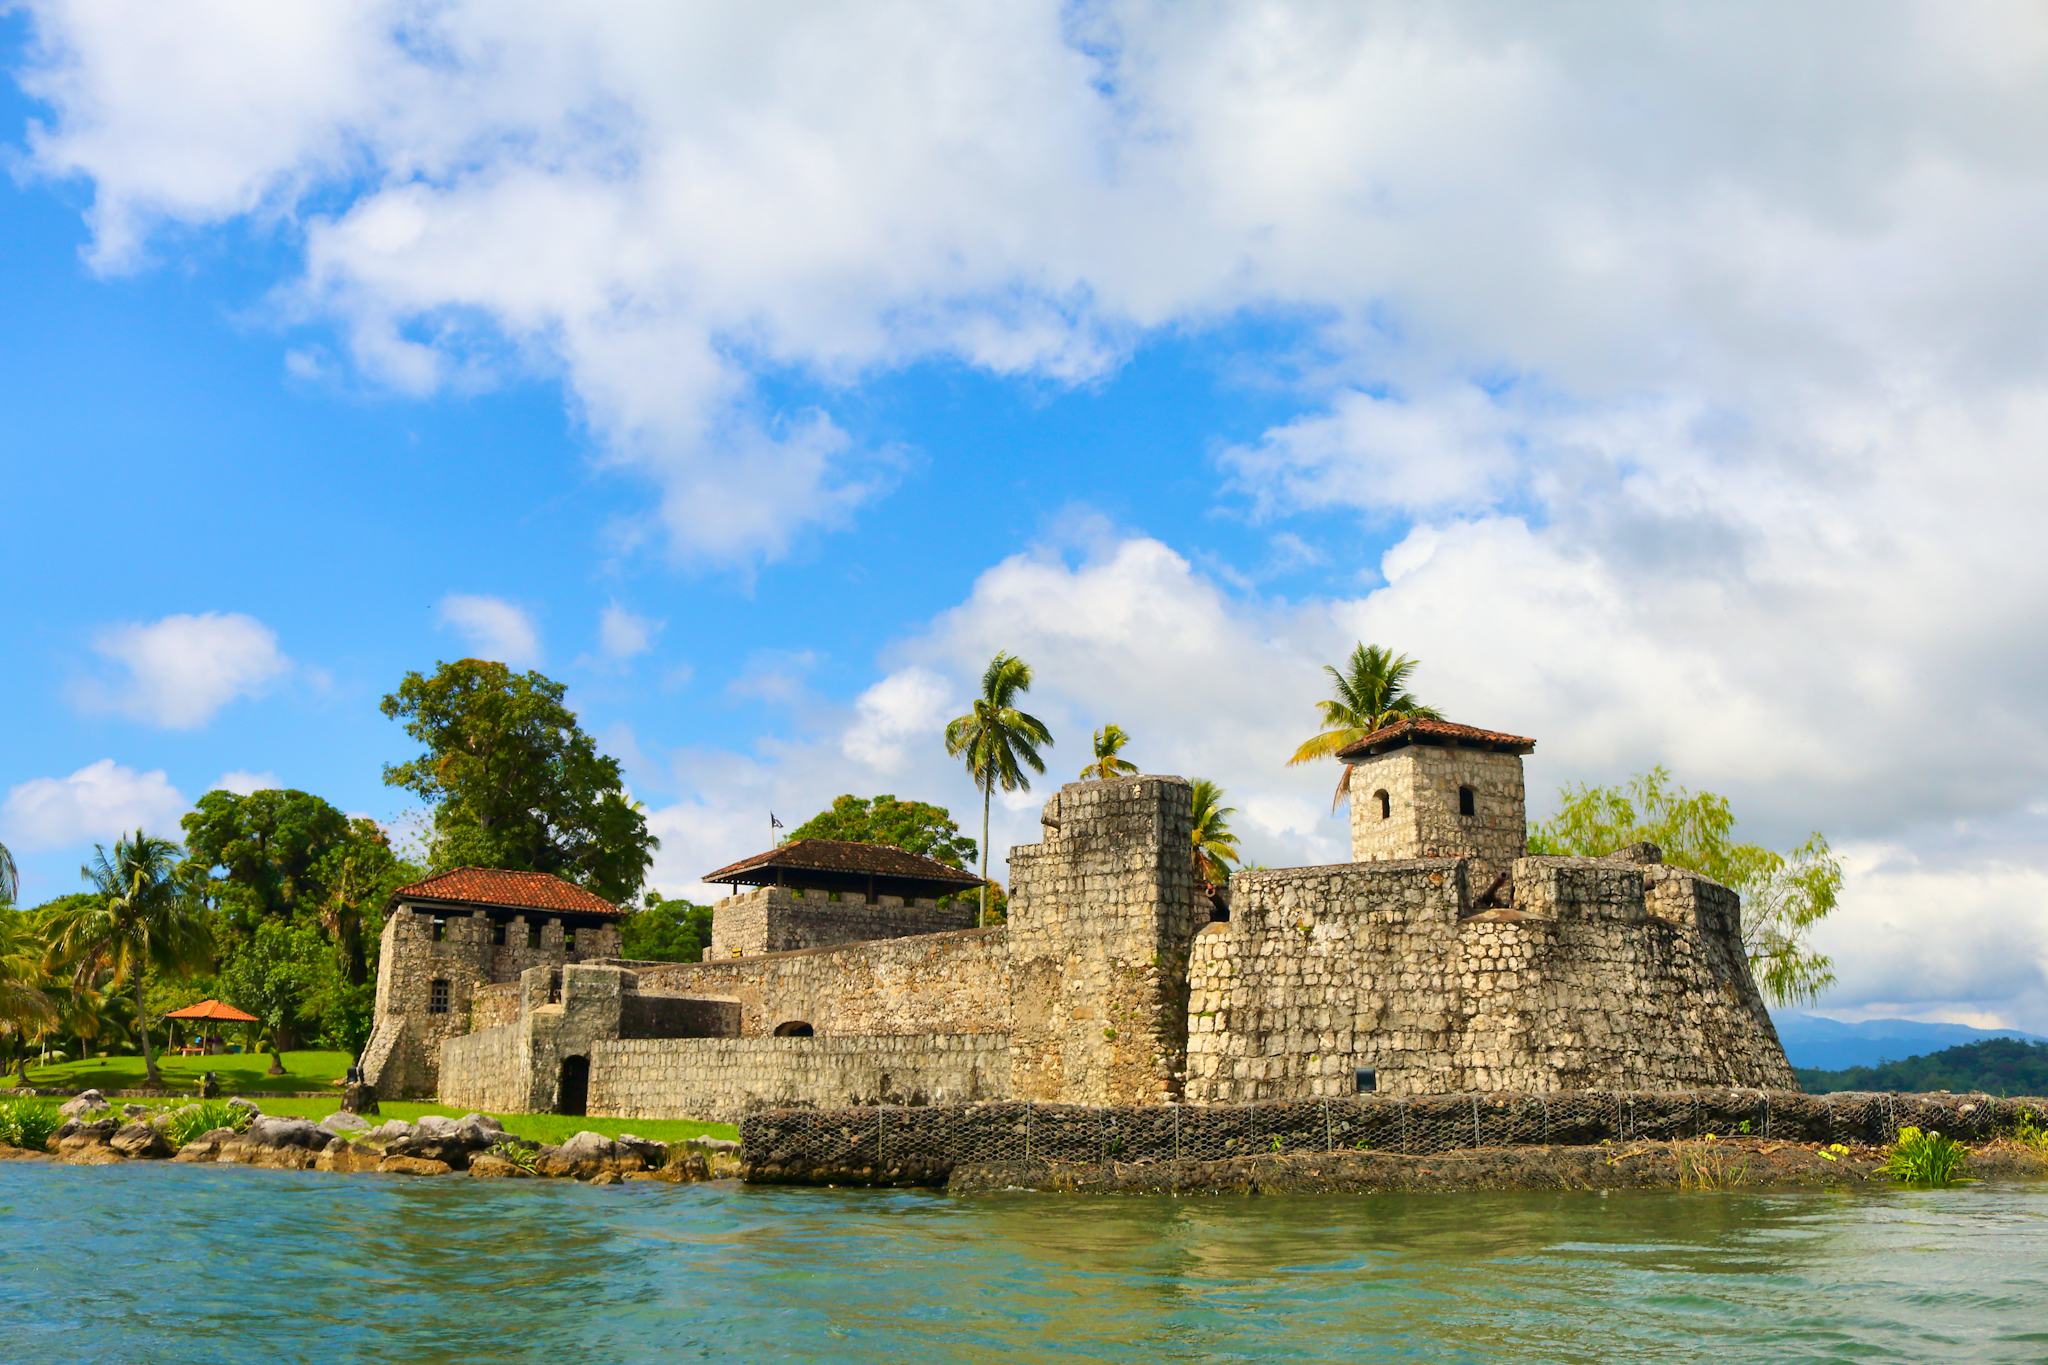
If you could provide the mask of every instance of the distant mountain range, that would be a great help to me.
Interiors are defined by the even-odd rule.
[[[1966,1025],[1897,1019],[1880,1019],[1848,1023],[1803,1011],[1787,1010],[1772,1015],[1789,1060],[1795,1068],[1835,1070],[1906,1059],[1950,1047],[1992,1038],[2008,1038],[2047,1043],[2048,1038],[2018,1030],[1984,1029]]]

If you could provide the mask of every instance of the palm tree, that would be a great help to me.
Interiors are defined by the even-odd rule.
[[[18,868],[11,853],[4,844],[0,844],[0,907],[11,906],[19,893]]]
[[[76,962],[75,977],[82,984],[101,966],[108,970],[108,986],[131,984],[147,1080],[152,1086],[161,1084],[149,1034],[143,984],[149,968],[176,974],[205,964],[208,945],[207,926],[176,875],[177,845],[140,832],[117,840],[111,858],[104,846],[96,846],[93,862],[80,870],[99,895],[64,913],[53,927],[52,948],[58,956]]]
[[[1111,722],[1093,733],[1093,761],[1082,769],[1080,775],[1084,779],[1110,780],[1122,775],[1138,772],[1137,765],[1118,756],[1121,750],[1128,742],[1130,736],[1119,726]]]
[[[1046,768],[1037,748],[1052,745],[1052,738],[1044,723],[1017,708],[1016,699],[1031,686],[1032,674],[1028,664],[1004,651],[994,655],[983,675],[981,691],[968,712],[950,721],[944,730],[947,755],[960,758],[985,799],[981,846],[981,907],[978,922],[986,923],[988,904],[988,857],[990,808],[993,790],[999,783],[1005,791],[1030,789],[1024,768],[1042,774]]]
[[[1215,782],[1198,778],[1192,784],[1193,813],[1192,842],[1197,872],[1203,881],[1217,886],[1227,879],[1231,866],[1239,857],[1237,836],[1228,830],[1227,817],[1235,813],[1235,809],[1222,804],[1223,791]]]
[[[0,908],[0,1035],[10,1038],[17,1051],[18,1074],[25,1074],[27,1040],[55,1016],[55,1009],[44,982],[43,946],[25,914]]]
[[[1324,666],[1332,682],[1333,697],[1317,702],[1324,729],[1298,747],[1287,763],[1293,766],[1336,755],[1340,749],[1403,718],[1441,719],[1438,711],[1423,704],[1407,690],[1407,682],[1419,661],[1375,645],[1356,644],[1343,668]],[[1338,780],[1333,807],[1348,791],[1351,768],[1347,763]]]

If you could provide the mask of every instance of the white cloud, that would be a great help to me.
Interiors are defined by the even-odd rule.
[[[1316,497],[1358,486],[1400,507],[1464,504],[1507,486],[1500,433],[1469,388],[1476,377],[1537,381],[1567,406],[1622,404],[1641,394],[1715,395],[1737,422],[1771,424],[1775,398],[1808,387],[1860,395],[2026,385],[2048,358],[2048,276],[2027,267],[2048,218],[2048,166],[2038,153],[2048,21],[2028,6],[1881,5],[1856,9],[1722,6],[1707,17],[1652,8],[1578,15],[1484,2],[1416,9],[1013,5],[930,12],[907,2],[785,15],[662,7],[533,8],[465,0],[426,9],[392,1],[341,10],[281,10],[253,23],[239,6],[41,6],[23,83],[51,112],[29,134],[31,167],[91,184],[95,263],[133,268],[157,226],[292,221],[304,227],[298,315],[332,321],[361,370],[412,393],[509,367],[558,369],[610,462],[655,484],[661,526],[686,554],[728,559],[780,553],[815,526],[840,520],[887,479],[875,452],[822,411],[763,411],[755,376],[793,371],[830,389],[928,358],[1069,382],[1109,370],[1146,334],[1276,307],[1321,320],[1332,415],[1288,425],[1247,455],[1265,497]],[[1377,478],[1336,458],[1338,447],[1371,451]]]
[[[665,622],[638,615],[612,602],[605,607],[600,619],[600,646],[605,656],[615,662],[624,662],[647,652],[665,626]]]
[[[436,606],[436,619],[443,628],[454,630],[477,656],[521,668],[539,665],[542,655],[539,630],[528,611],[500,597],[453,593],[444,596]]]
[[[143,772],[119,764],[109,757],[84,766],[64,778],[35,778],[11,788],[0,811],[0,825],[7,833],[6,843],[17,852],[36,852],[87,843],[107,843],[140,829],[156,836],[177,838],[179,818],[189,806],[162,769]]]
[[[1304,417],[1268,431],[1257,445],[1224,451],[1223,464],[1236,475],[1237,484],[1265,508],[1287,510],[1337,505],[1424,512],[1491,505],[1514,484],[1518,464],[1509,417],[1483,391],[1462,385],[1427,402],[1418,402],[1348,390],[1335,394],[1328,413]]]
[[[929,744],[933,734],[942,730],[954,691],[942,677],[921,667],[911,667],[887,676],[863,692],[855,705],[856,719],[841,736],[840,747],[846,756],[884,773],[900,772],[906,767],[908,744]]]
[[[260,790],[279,789],[282,785],[275,773],[264,771],[232,770],[219,776],[208,790],[224,790],[240,795],[248,795]]]
[[[174,614],[152,623],[132,623],[105,628],[94,635],[93,650],[126,674],[116,681],[94,680],[80,686],[76,699],[91,709],[108,709],[166,729],[193,729],[208,723],[231,700],[260,695],[292,669],[292,662],[279,650],[276,633],[257,619],[241,613]]]

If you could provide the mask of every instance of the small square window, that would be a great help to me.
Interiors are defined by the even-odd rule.
[[[494,920],[492,926],[492,941],[494,945],[501,946],[505,945],[507,941],[507,922],[500,920]]]
[[[541,942],[541,926],[538,921],[527,923],[527,947],[531,949],[538,948]]]
[[[432,1014],[447,1014],[450,1008],[450,982],[445,979],[435,979],[431,982],[428,1012]]]
[[[576,951],[576,930],[571,927],[564,930],[563,945],[565,953],[572,953]]]
[[[432,920],[432,938],[436,943],[444,940],[446,929],[446,919],[436,915]]]

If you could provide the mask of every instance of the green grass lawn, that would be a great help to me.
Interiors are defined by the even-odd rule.
[[[590,1130],[612,1138],[624,1133],[670,1144],[698,1136],[736,1140],[738,1131],[735,1125],[686,1120],[628,1119],[537,1114],[493,1113],[511,1135],[556,1145],[579,1131]],[[338,1099],[251,1095],[265,1114],[321,1120],[339,1109]],[[403,1101],[382,1101],[379,1115],[366,1119],[373,1125],[388,1117],[412,1121],[429,1114],[458,1118],[471,1111],[434,1103]],[[132,1101],[150,1106],[171,1106],[184,1102],[175,1098]]]
[[[326,1089],[343,1078],[352,1060],[349,1054],[338,1051],[289,1051],[283,1054],[284,1076],[267,1075],[270,1060],[267,1054],[231,1054],[208,1056],[159,1056],[158,1064],[166,1089],[197,1091],[201,1075],[210,1069],[218,1074],[225,1094],[239,1093],[257,1096],[282,1092]],[[40,1087],[110,1090],[136,1088],[146,1084],[143,1061],[139,1055],[90,1058],[28,1069],[29,1084]],[[0,1086],[11,1087],[17,1083],[11,1072]]]
[[[219,1075],[223,1096],[245,1095],[255,1100],[266,1114],[321,1120],[338,1110],[340,1095],[300,1098],[284,1092],[327,1089],[344,1076],[352,1058],[344,1052],[306,1051],[284,1053],[285,1077],[268,1076],[268,1055],[223,1055],[207,1057],[159,1057],[159,1068],[168,1089],[196,1092],[202,1072],[211,1069]],[[613,1137],[628,1132],[647,1139],[671,1143],[698,1136],[737,1139],[736,1126],[690,1120],[623,1119],[542,1114],[494,1114],[509,1134],[556,1145],[582,1129]],[[144,1082],[143,1060],[139,1056],[98,1058],[29,1069],[30,1083],[40,1087],[113,1090],[140,1087]],[[386,1100],[380,1104],[381,1116],[414,1120],[428,1114],[459,1117],[469,1111],[432,1103]],[[149,1105],[171,1105],[185,1102],[176,1098],[133,1101]],[[15,1083],[11,1073],[0,1087],[0,1093]]]

